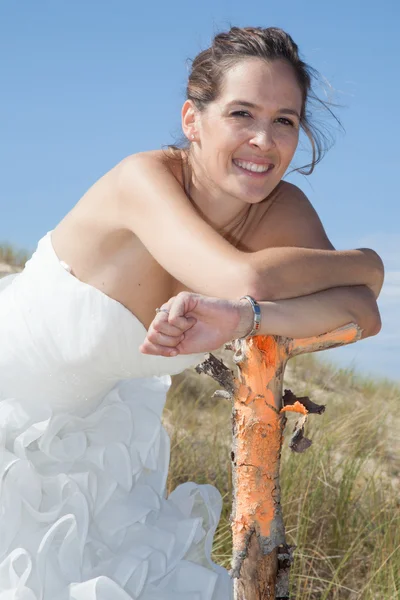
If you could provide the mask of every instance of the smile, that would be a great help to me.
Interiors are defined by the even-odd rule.
[[[241,169],[250,173],[259,175],[263,175],[272,170],[274,166],[273,164],[264,164],[264,165],[246,161],[244,161],[237,159],[233,160],[234,165]]]

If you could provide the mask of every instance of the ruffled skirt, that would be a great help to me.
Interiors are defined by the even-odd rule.
[[[20,400],[0,399],[0,600],[205,600],[229,600],[232,596],[232,581],[226,570],[211,561],[213,537],[219,520],[222,503],[220,493],[211,485],[181,484],[167,498],[165,490],[170,455],[169,438],[161,423],[161,416],[170,382],[170,376],[126,380],[115,386],[90,415],[52,414],[49,402],[33,406]]]

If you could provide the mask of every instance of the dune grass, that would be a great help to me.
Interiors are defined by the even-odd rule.
[[[288,543],[296,546],[295,559],[291,572],[291,600],[398,600],[400,596],[400,480],[400,386],[388,381],[375,381],[362,378],[351,370],[338,369],[319,357],[310,354],[291,360],[286,371],[285,386],[298,395],[309,395],[314,401],[328,405],[324,415],[310,417],[307,434],[313,441],[311,448],[302,455],[292,453],[288,448],[288,440],[284,445],[281,474],[282,502]],[[171,438],[171,459],[168,487],[169,492],[184,481],[215,484],[223,496],[223,509],[213,548],[213,560],[229,569],[232,549],[229,517],[231,510],[232,485],[229,453],[231,440],[231,402],[210,398],[217,385],[212,379],[189,370],[174,378],[165,409],[164,421]],[[287,439],[294,424],[295,415],[290,415],[286,431]]]
[[[0,264],[2,264],[19,269],[23,268],[30,255],[27,251],[23,250],[17,250],[12,244],[2,243],[0,246]]]

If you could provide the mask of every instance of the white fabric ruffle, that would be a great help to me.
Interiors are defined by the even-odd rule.
[[[228,573],[211,561],[212,540],[218,523],[222,504],[219,492],[211,485],[181,484],[166,499],[165,489],[169,460],[169,438],[160,420],[170,377],[127,380],[108,393],[95,411],[84,418],[65,414],[52,415],[50,406],[44,404],[37,415],[31,415],[21,401],[3,400],[0,404],[1,439],[0,444],[1,519],[0,524],[0,600],[65,600],[108,600],[140,598],[144,600],[205,600],[229,598],[231,582]]]

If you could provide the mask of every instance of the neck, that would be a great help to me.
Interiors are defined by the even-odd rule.
[[[189,163],[185,158],[185,184],[186,192],[195,208],[201,216],[212,228],[221,233],[228,232],[245,219],[249,212],[251,205],[231,196],[226,195],[219,189],[215,185],[208,177],[203,168],[191,154]]]

